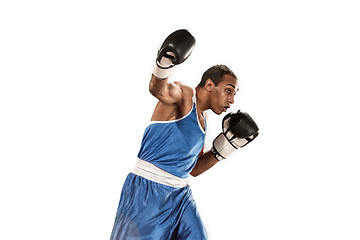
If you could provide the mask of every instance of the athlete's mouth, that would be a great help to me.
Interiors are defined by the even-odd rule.
[[[226,112],[229,107],[230,109],[230,106],[224,106],[224,111]]]

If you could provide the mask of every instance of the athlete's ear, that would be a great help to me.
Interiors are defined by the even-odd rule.
[[[205,88],[209,93],[211,91],[214,86],[215,88],[215,85],[213,81],[209,78],[210,79],[207,79],[205,84]]]

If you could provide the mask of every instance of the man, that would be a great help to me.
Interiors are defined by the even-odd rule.
[[[205,230],[197,211],[190,188],[186,183],[186,179],[189,175],[198,176],[222,160],[226,158],[239,147],[243,147],[257,136],[258,129],[255,123],[248,114],[240,112],[227,114],[223,121],[223,132],[214,140],[212,150],[205,153],[203,151],[206,128],[206,119],[204,111],[211,110],[218,115],[224,112],[232,105],[238,87],[236,75],[227,67],[223,65],[213,66],[204,73],[198,86],[194,89],[179,82],[169,82],[168,78],[176,65],[180,64],[188,58],[195,43],[194,37],[186,30],[178,30],[168,36],[159,50],[149,87],[151,94],[156,97],[159,101],[153,113],[150,125],[146,128],[138,156],[138,161],[133,172],[129,174],[124,184],[111,237],[112,240],[127,239],[150,239],[154,240],[187,239],[201,240],[207,239]]]

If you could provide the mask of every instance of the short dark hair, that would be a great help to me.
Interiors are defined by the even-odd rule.
[[[223,79],[224,75],[229,75],[237,79],[236,75],[234,73],[231,69],[224,65],[216,65],[211,67],[206,71],[205,71],[202,77],[201,82],[197,85],[200,87],[204,87],[207,80],[207,79],[211,79],[214,83],[216,87],[220,81],[221,82]]]

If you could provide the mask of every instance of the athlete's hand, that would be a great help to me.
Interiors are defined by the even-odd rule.
[[[163,79],[168,78],[171,74],[175,66],[176,65],[180,64],[186,60],[190,55],[195,44],[195,39],[186,29],[182,29],[174,32],[167,37],[160,48],[156,59],[156,63],[154,67],[153,74],[158,78]]]
[[[216,159],[221,160],[228,158],[235,150],[246,145],[256,138],[258,134],[259,129],[253,119],[247,113],[239,111],[235,113],[230,113],[225,116],[222,123],[223,127],[223,132],[218,135],[213,142],[213,146],[211,150],[215,155]]]

